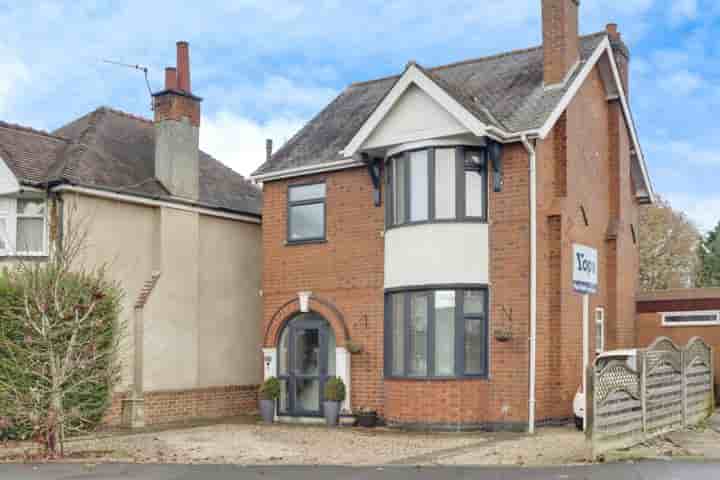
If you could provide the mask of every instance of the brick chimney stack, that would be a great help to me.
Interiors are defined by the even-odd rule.
[[[165,85],[163,90],[154,94],[155,146],[155,176],[172,195],[197,201],[199,193],[199,143],[200,107],[202,99],[192,94],[191,89],[189,53],[189,46],[187,42],[177,42],[177,66],[165,68]]]
[[[628,47],[624,43],[620,32],[619,32],[617,23],[611,23],[606,26],[606,31],[612,47],[615,54],[615,58],[626,95],[629,96],[629,68],[630,56]]]
[[[579,61],[580,57],[579,34],[579,10],[580,0],[542,0],[543,47],[544,63],[544,83],[546,87],[563,83],[569,73]]]

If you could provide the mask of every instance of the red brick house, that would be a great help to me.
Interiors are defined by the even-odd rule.
[[[582,379],[582,298],[572,290],[573,245],[579,243],[598,249],[599,285],[590,305],[597,323],[590,349],[630,347],[635,341],[635,287],[638,265],[636,238],[638,204],[653,202],[653,193],[627,99],[629,53],[614,24],[594,35],[578,36],[578,0],[543,0],[543,46],[426,69],[412,61],[399,76],[352,84],[253,174],[263,185],[263,347],[266,377],[277,376],[284,386],[278,415],[290,417],[318,417],[322,411],[322,387],[328,376],[342,376],[349,388],[348,409],[372,408],[390,424],[442,428],[534,428],[535,423],[570,418],[573,397]]]

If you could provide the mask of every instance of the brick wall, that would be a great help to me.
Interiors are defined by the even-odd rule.
[[[144,409],[146,425],[150,425],[189,420],[195,418],[220,418],[257,413],[258,397],[258,385],[246,385],[244,386],[224,386],[185,390],[177,390],[146,392],[144,396]],[[119,425],[122,420],[122,401],[126,394],[116,394],[103,422],[107,425]]]

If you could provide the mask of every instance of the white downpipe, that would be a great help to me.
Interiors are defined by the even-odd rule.
[[[588,382],[587,374],[589,363],[589,345],[590,341],[589,339],[590,335],[589,330],[590,314],[589,310],[590,298],[588,294],[584,294],[582,298],[583,300],[583,312],[582,317],[583,325],[582,329],[583,339],[582,338],[583,346],[583,364],[582,381],[583,395],[586,401],[583,418],[583,431],[587,431],[587,413],[589,410],[587,406],[587,380]]]
[[[528,432],[532,434],[535,430],[536,383],[536,343],[537,321],[537,226],[537,206],[536,152],[534,147],[529,141],[527,135],[522,135],[521,140],[528,153],[529,159],[530,232],[530,330],[529,347],[530,351],[529,358],[529,405]]]

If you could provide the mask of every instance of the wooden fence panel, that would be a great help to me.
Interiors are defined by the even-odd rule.
[[[613,449],[628,447],[665,433],[682,429],[706,419],[714,409],[713,374],[714,370],[712,349],[699,338],[693,338],[685,348],[679,348],[668,338],[658,338],[649,348],[638,351],[638,371],[634,371],[621,361],[613,361],[600,370],[590,367],[588,374],[588,425],[587,436],[592,441],[593,455],[596,456]]]

